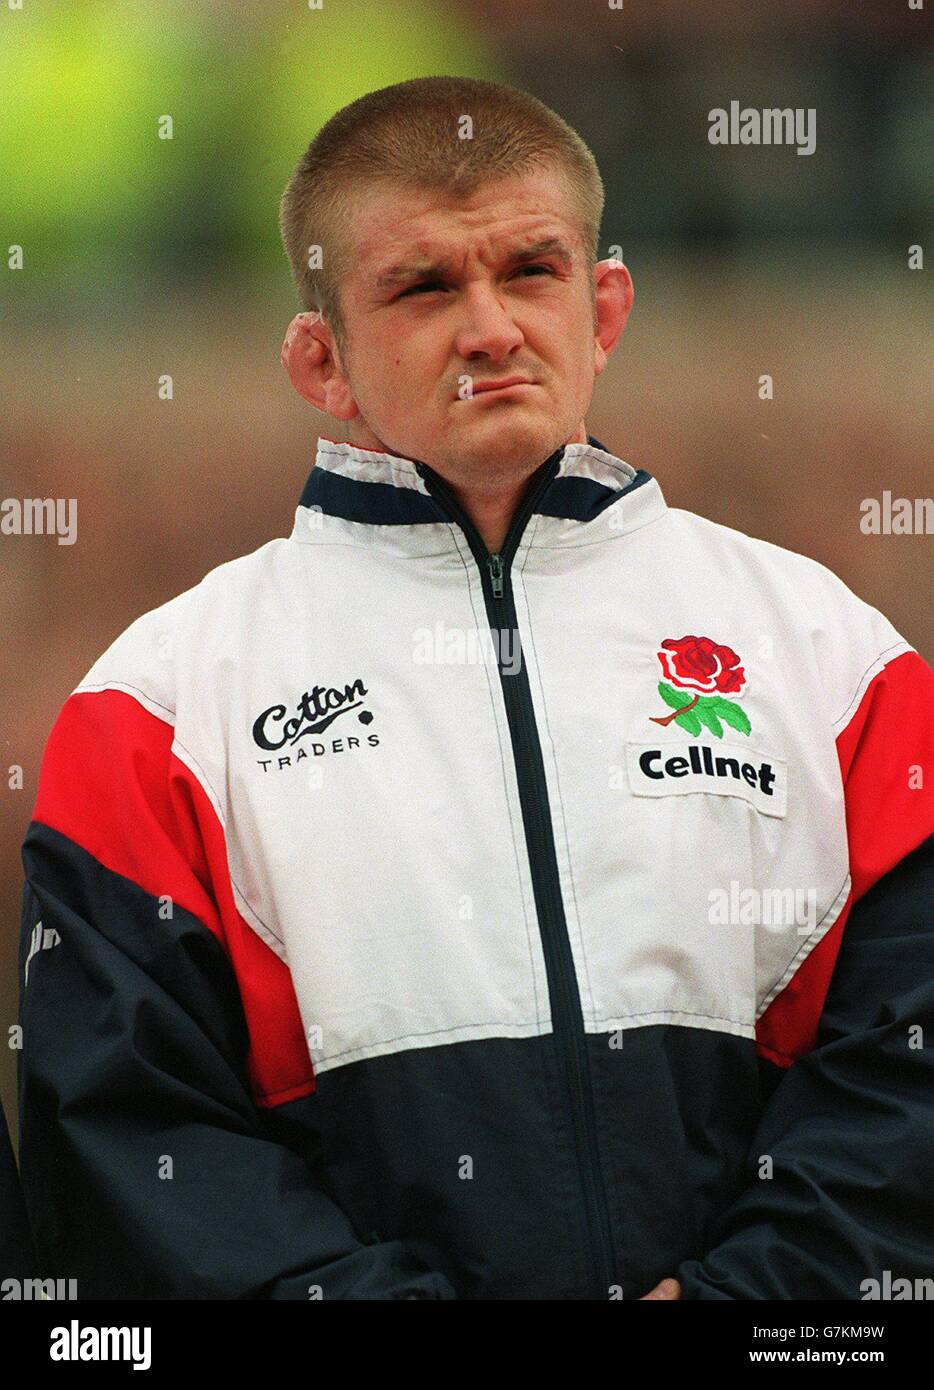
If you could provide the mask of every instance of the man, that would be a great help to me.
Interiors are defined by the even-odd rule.
[[[584,413],[633,303],[629,271],[596,255],[603,190],[590,151],[556,115],[523,92],[465,79],[431,77],[376,91],[337,113],[309,146],[283,195],[281,227],[305,309],[289,327],[282,358],[295,388],[348,438],[322,438],[289,535],[227,565],[126,629],[65,702],[49,740],[25,856],[21,1169],[43,1267],[78,1275],[84,1296],[575,1299],[860,1297],[864,1279],[931,1272],[932,952],[931,670],[889,623],[816,562],[667,506],[657,482],[587,434]]]

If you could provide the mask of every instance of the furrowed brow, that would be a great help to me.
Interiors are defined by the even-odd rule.
[[[375,286],[380,290],[415,281],[442,278],[450,272],[452,262],[440,260],[431,262],[398,263],[387,268],[376,277]],[[545,238],[533,244],[517,248],[507,253],[507,258],[511,263],[523,264],[545,255],[554,255],[569,266],[573,260],[573,254],[569,246],[560,238]]]
[[[428,278],[434,278],[445,275],[450,268],[449,263],[441,262],[434,263],[422,262],[423,263],[401,264],[392,266],[380,273],[375,282],[378,289],[390,288],[401,283]]]
[[[516,250],[510,254],[510,259],[515,262],[525,263],[544,255],[553,255],[570,264],[573,259],[572,251],[566,243],[560,238],[553,237],[541,240],[533,245]]]

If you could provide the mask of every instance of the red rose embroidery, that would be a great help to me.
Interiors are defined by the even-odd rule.
[[[685,636],[679,639],[665,639],[658,654],[665,677],[672,685],[706,694],[740,694],[745,687],[746,677],[738,656],[733,650],[706,637]]]
[[[695,737],[705,730],[721,738],[724,723],[746,735],[750,732],[751,724],[744,710],[725,696],[740,696],[748,683],[739,655],[729,647],[702,636],[687,635],[678,639],[663,639],[657,654],[665,679],[658,684],[658,693],[673,712],[662,716],[649,716],[651,721],[665,728],[673,722]]]

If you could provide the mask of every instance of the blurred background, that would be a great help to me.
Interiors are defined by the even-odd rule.
[[[135,617],[197,583],[210,568],[288,532],[320,431],[337,438],[339,426],[295,395],[278,360],[283,335],[298,306],[277,228],[278,197],[305,146],[332,113],[364,92],[415,76],[453,72],[504,81],[538,95],[578,130],[595,153],[608,191],[600,256],[619,246],[636,283],[635,309],[588,414],[587,427],[617,455],[657,476],[668,502],[821,560],[888,618],[928,661],[934,659],[930,535],[865,535],[860,528],[862,499],[930,495],[931,369],[925,270],[910,268],[911,247],[930,244],[930,14],[901,0],[625,1],[557,0],[328,0],[318,9],[301,0],[161,0],[157,6],[118,0],[27,1],[21,11],[0,7],[0,248],[23,247],[23,265],[1,277],[0,495],[77,499],[78,543],[60,546],[54,535],[0,535],[2,798],[0,802],[0,1017],[4,1038],[16,1020],[22,840],[33,808],[42,749],[59,708],[99,654]],[[817,152],[805,157],[790,147],[709,145],[708,112],[736,100],[744,107],[815,108]],[[15,1130],[15,1051],[0,1051],[0,1097]],[[758,399],[761,374],[774,377],[774,400]],[[161,374],[173,376],[174,400],[158,399]],[[156,138],[163,115],[173,119],[173,139]]]

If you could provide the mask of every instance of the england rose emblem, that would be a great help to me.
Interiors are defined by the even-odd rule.
[[[752,728],[744,709],[725,696],[741,696],[748,682],[738,655],[729,647],[715,642],[709,637],[687,636],[662,640],[657,654],[665,680],[657,685],[660,696],[673,711],[667,716],[650,716],[651,721],[665,727],[673,721],[695,737],[705,728],[717,737],[723,737],[723,722],[747,736]]]

